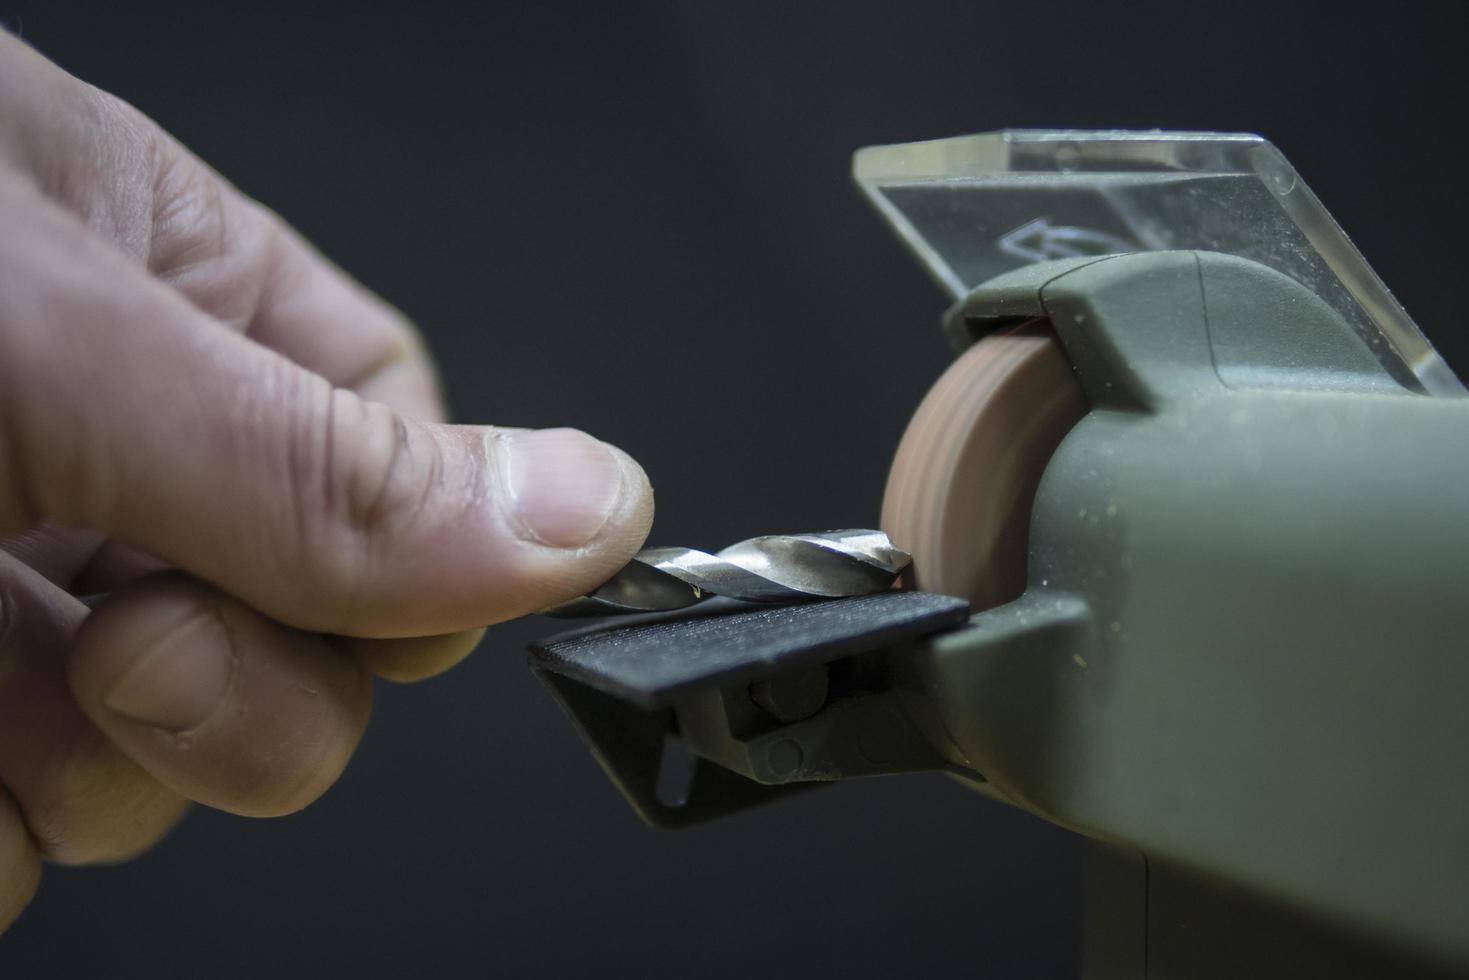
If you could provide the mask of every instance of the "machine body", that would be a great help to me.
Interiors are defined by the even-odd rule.
[[[861,152],[858,181],[957,302],[944,321],[960,357],[913,420],[890,481],[883,528],[913,555],[917,588],[967,599],[974,613],[962,622],[927,599],[854,603],[842,617],[796,606],[746,646],[721,648],[719,669],[686,671],[677,694],[660,698],[625,682],[653,645],[625,627],[603,631],[591,675],[542,654],[534,662],[586,731],[603,764],[653,822],[679,826],[847,776],[936,769],[1096,841],[1086,958],[1091,977],[1462,975],[1469,964],[1469,575],[1469,397],[1278,152],[1256,136],[1009,133]],[[652,805],[661,742],[677,737],[698,761],[686,798]],[[676,634],[697,662],[698,631]],[[796,638],[810,616],[811,642]]]
[[[1149,253],[1025,270],[975,293],[957,315],[981,324],[1018,310],[1047,318],[1071,356],[1092,406],[1049,459],[1031,511],[1027,586],[1020,599],[975,615],[968,628],[934,639],[920,657],[948,730],[990,787],[1018,806],[1152,861],[1151,878],[1193,874],[1230,883],[1265,902],[1317,915],[1392,944],[1469,963],[1469,718],[1469,599],[1465,571],[1469,516],[1469,401],[1410,393],[1391,382],[1350,329],[1299,285],[1243,260],[1207,253]],[[1152,928],[1137,930],[1137,958],[1170,936],[1168,907],[1147,909],[1141,876],[1132,899]],[[1308,360],[1298,347],[1288,370],[1271,349],[1284,318],[1318,353]],[[1233,914],[1208,906],[1173,924],[1185,952],[1205,922]],[[1289,949],[1292,932],[1274,923],[1256,945]],[[1261,969],[1256,949],[1245,963],[1215,959],[1221,975]],[[1186,961],[1177,976],[1217,975]]]

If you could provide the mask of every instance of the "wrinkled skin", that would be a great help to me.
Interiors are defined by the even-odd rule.
[[[441,672],[471,651],[484,627],[592,589],[628,560],[646,536],[653,509],[646,477],[625,454],[578,432],[445,425],[432,369],[409,322],[320,257],[276,216],[243,196],[130,106],[69,76],[13,37],[0,31],[0,931],[33,895],[43,864],[125,860],[156,843],[193,801],[244,815],[292,813],[324,793],[346,765],[369,716],[372,674],[408,681]]]

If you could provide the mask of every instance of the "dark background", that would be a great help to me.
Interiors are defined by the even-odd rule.
[[[439,358],[458,419],[521,425],[575,424],[623,446],[644,463],[660,495],[655,541],[716,547],[759,532],[873,524],[890,455],[910,412],[948,357],[935,323],[945,301],[849,185],[853,148],[1017,125],[1257,130],[1282,147],[1460,374],[1469,375],[1457,262],[1464,259],[1459,32],[1405,3],[1363,20],[1339,4],[1315,12],[1286,5],[791,4],[406,5],[161,5],[0,0],[0,18],[69,70],[133,102],[418,321]],[[1,977],[624,975],[1067,976],[1076,970],[1080,848],[1073,836],[933,776],[851,783],[685,834],[656,833],[637,823],[524,666],[523,645],[550,626],[531,619],[494,629],[476,657],[449,675],[412,688],[383,686],[365,745],[341,783],[305,814],[264,823],[197,811],[157,851],[123,868],[49,871],[37,901],[0,944]]]

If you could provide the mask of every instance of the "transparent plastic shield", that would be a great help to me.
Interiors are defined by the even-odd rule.
[[[1465,389],[1282,154],[1264,138],[1250,134],[1012,130],[941,140],[867,148],[854,155],[854,174],[863,191],[945,289],[957,300],[991,277],[1023,265],[1051,259],[1152,250],[1199,249],[1233,254],[1257,261],[1297,280],[1335,308],[1358,332],[1398,380],[1433,395],[1463,396]]]

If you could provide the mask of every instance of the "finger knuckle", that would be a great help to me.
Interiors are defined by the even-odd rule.
[[[15,597],[4,576],[0,576],[0,680],[3,680],[7,661],[11,652],[10,637],[13,632],[17,617]]]
[[[316,423],[320,431],[296,440],[299,448],[292,453],[293,480],[302,531],[298,538],[309,545],[309,559],[323,580],[349,598],[365,590],[387,543],[422,520],[430,497],[441,479],[442,453],[431,432],[421,424],[405,419],[382,404],[367,401],[344,389],[334,389],[328,397],[328,407]]]
[[[335,500],[349,527],[369,540],[384,534],[392,534],[417,521],[423,513],[426,499],[438,478],[442,458],[436,443],[421,425],[399,415],[380,403],[366,401],[346,390],[334,392],[334,470]]]
[[[0,787],[0,934],[16,918],[33,897],[40,880],[40,861],[28,831],[17,809],[3,787]]]
[[[92,747],[72,746],[60,757],[47,761],[45,783],[26,795],[25,814],[32,835],[43,857],[58,864],[79,865],[126,860],[154,845],[177,821],[188,805],[98,735]]]

